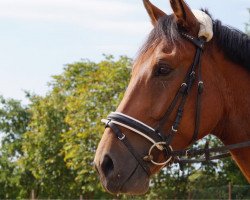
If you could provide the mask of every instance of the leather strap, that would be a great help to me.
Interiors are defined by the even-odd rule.
[[[178,150],[172,152],[173,155],[176,156],[182,156],[193,157],[205,154],[207,152],[211,153],[215,153],[222,152],[220,153],[226,152],[230,150],[234,150],[235,149],[249,147],[250,145],[250,141],[246,141],[248,142],[245,142],[229,145],[217,147],[212,148],[208,148],[208,146],[205,146],[205,148],[197,149],[193,148],[195,149]]]
[[[141,123],[139,123],[131,118],[127,118],[120,114],[116,112],[114,113],[109,114],[107,119],[110,120],[115,120],[122,123],[127,125],[133,128],[142,132],[151,138],[156,141],[161,141],[162,139],[158,134],[157,135],[155,131],[152,127],[152,129],[146,126]]]

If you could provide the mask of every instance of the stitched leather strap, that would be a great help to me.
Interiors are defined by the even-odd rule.
[[[120,122],[133,128],[137,130],[138,130],[151,138],[157,142],[162,140],[162,138],[157,134],[156,133],[154,129],[144,125],[143,124],[138,122],[131,118],[124,117],[124,115],[120,115],[120,114],[116,112],[108,115],[108,120],[114,120]]]

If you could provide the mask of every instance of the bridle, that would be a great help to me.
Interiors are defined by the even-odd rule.
[[[200,116],[202,96],[204,85],[201,72],[201,58],[205,42],[204,38],[196,38],[185,33],[181,33],[182,36],[196,46],[196,51],[193,63],[191,65],[181,85],[166,112],[155,128],[153,128],[138,120],[132,117],[119,112],[111,112],[106,119],[102,119],[106,126],[112,129],[117,138],[123,143],[138,162],[148,175],[150,175],[150,171],[147,163],[150,162],[155,165],[158,165],[163,167],[172,162],[179,163],[182,169],[184,164],[187,163],[205,162],[230,156],[229,150],[250,146],[250,141],[214,148],[209,148],[208,141],[206,144],[204,149],[193,149],[173,150],[171,144],[175,135],[178,134],[178,130],[183,114],[185,104],[189,94],[195,83],[197,83],[197,88],[195,122],[195,126],[193,136],[190,144],[196,141],[198,137],[200,122]],[[142,158],[134,149],[126,137],[119,128],[120,126],[130,130],[138,134],[148,140],[152,145],[149,149],[148,154]],[[163,128],[170,115],[177,106],[177,111],[174,122],[167,135],[162,134]],[[156,148],[163,153],[166,160],[163,162],[156,162],[151,152]],[[198,159],[193,159],[179,158],[182,157],[192,157],[201,156],[202,154],[206,158]],[[211,156],[211,153],[220,153],[219,155]]]

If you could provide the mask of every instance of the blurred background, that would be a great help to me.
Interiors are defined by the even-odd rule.
[[[129,198],[124,196],[113,197],[103,191],[92,166],[94,152],[101,135],[103,128],[99,121],[118,105],[129,79],[131,62],[152,28],[142,1],[124,0],[0,0],[0,100],[0,136],[1,140],[0,159],[0,198],[66,198],[71,199],[82,198],[86,199],[101,198]],[[152,188],[144,198],[227,198],[229,193],[235,198],[250,198],[250,188],[246,181],[232,161],[228,160],[214,162],[206,166],[189,166],[186,171],[180,172],[177,167],[172,169],[165,169],[152,180]],[[215,20],[219,19],[225,24],[236,28],[249,34],[250,17],[249,12],[250,0],[187,0],[192,9],[207,8]],[[153,3],[168,13],[172,13],[169,2],[165,0],[152,0]],[[209,138],[215,146],[220,143],[214,138]]]

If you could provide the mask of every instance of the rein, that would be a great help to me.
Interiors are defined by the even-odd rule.
[[[181,169],[183,169],[183,165],[189,163],[205,163],[212,160],[219,159],[230,156],[229,150],[242,148],[250,146],[250,141],[235,144],[212,148],[209,148],[209,143],[207,142],[204,149],[194,149],[173,150],[171,144],[174,137],[178,133],[178,129],[182,118],[185,104],[191,90],[197,79],[197,88],[195,122],[195,127],[192,139],[190,143],[196,142],[198,136],[200,123],[200,116],[202,96],[204,85],[201,72],[201,58],[205,42],[204,38],[195,38],[185,33],[180,33],[184,38],[188,40],[196,46],[196,51],[193,63],[188,70],[183,82],[177,92],[166,112],[155,128],[153,128],[138,120],[132,117],[119,112],[111,112],[106,119],[102,119],[102,122],[106,124],[106,128],[110,127],[118,139],[124,144],[148,175],[150,175],[150,171],[148,166],[148,162],[163,167],[172,161],[179,164]],[[136,133],[148,140],[152,145],[149,149],[147,156],[142,157],[136,152],[125,135],[120,131],[120,126]],[[168,134],[162,134],[164,126],[170,115],[177,106],[177,111],[174,122],[171,128],[168,132]],[[152,153],[155,148],[163,153],[166,161],[160,162],[155,161]],[[187,159],[191,157],[201,156],[204,155],[204,157],[200,159]],[[217,153],[220,155],[211,156],[211,153]]]

